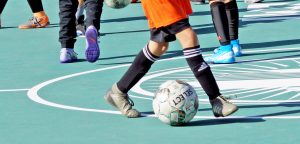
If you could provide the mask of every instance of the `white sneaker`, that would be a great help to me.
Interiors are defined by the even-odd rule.
[[[77,54],[73,49],[69,48],[62,48],[60,52],[60,62],[63,63],[69,63],[73,62],[77,60]]]
[[[238,107],[230,102],[225,98],[222,96],[218,96],[218,97],[212,100],[210,100],[210,102],[212,106],[212,110],[215,117],[224,117],[228,116],[232,114],[238,110]]]

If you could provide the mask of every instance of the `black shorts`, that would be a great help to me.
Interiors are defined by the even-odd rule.
[[[175,33],[176,34],[187,28],[191,27],[189,23],[189,19],[187,18],[182,20],[181,20],[168,26],[157,28],[150,29],[150,38],[152,41],[159,42],[168,42],[175,41],[176,39]]]

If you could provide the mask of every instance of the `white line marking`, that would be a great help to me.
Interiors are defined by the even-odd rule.
[[[252,68],[248,68],[236,67],[231,67],[232,69],[245,70],[259,71],[262,72],[268,72],[269,70],[256,69]]]
[[[277,93],[276,94],[263,98],[259,99],[259,100],[263,100],[267,99],[281,95],[287,93],[291,92],[287,90],[279,93]]]
[[[287,50],[299,50],[299,47],[295,47],[293,48],[277,48],[271,49],[273,51],[271,52],[280,51],[286,50],[285,51],[288,52]],[[265,49],[261,50],[260,49],[256,50],[246,50],[243,52],[250,53],[255,53],[266,52],[270,52],[270,49]],[[284,60],[293,59],[300,59],[300,58],[288,58]],[[272,60],[265,60],[268,61],[274,61]]]
[[[56,82],[61,81],[66,79],[83,75],[92,73],[97,72],[114,69],[128,66],[131,64],[124,64],[126,65],[121,65],[103,68],[87,71],[68,75],[49,80],[39,84],[35,86],[28,90],[27,94],[29,98],[30,99],[38,103],[53,107],[55,107],[65,109],[82,111],[95,112],[103,113],[116,114],[120,114],[120,112],[119,111],[105,110],[94,109],[77,107],[59,104],[52,102],[47,101],[43,99],[37,94],[39,90],[46,86]],[[237,116],[233,117],[228,117],[223,119],[292,119],[294,118],[299,120],[300,116],[264,116],[260,117],[260,116],[256,117],[256,116],[252,117],[242,116]],[[263,103],[261,104],[268,103],[278,103],[291,102],[295,103],[296,102],[300,102],[300,101],[293,101],[295,100],[290,101],[286,100],[282,101],[282,100],[278,101],[278,100],[263,101],[259,101],[239,100],[231,100],[233,101],[249,103]],[[195,116],[196,119],[216,119],[212,116]],[[185,58],[183,57],[177,57],[173,58],[160,60],[158,61],[164,61]],[[148,117],[153,117],[153,115],[146,114],[142,114]],[[268,61],[275,61],[273,60],[265,60]],[[221,66],[225,66],[223,65],[218,65]],[[292,58],[290,59],[294,59],[296,58]]]
[[[295,98],[300,96],[300,93],[298,93],[298,94],[288,99],[289,100],[291,100]]]
[[[0,90],[0,92],[13,92],[24,91],[28,91],[30,89],[2,89],[4,90]]]
[[[246,91],[238,92],[240,93],[235,93],[235,95],[239,95],[243,94],[256,92],[259,91],[263,91],[269,89],[269,88],[256,89],[255,87],[255,89],[251,89]],[[239,97],[242,98],[244,97]]]
[[[287,5],[290,3],[284,2],[281,2],[277,3],[261,3],[251,4],[247,6],[247,10],[261,9],[265,9],[273,6],[280,6]]]
[[[249,98],[247,97],[252,97],[263,94],[276,91],[282,90],[284,89],[274,89],[270,90],[261,92],[248,95],[247,96],[239,97],[236,99]],[[263,90],[262,88],[261,90]]]
[[[274,67],[265,66],[254,64],[245,64],[249,66],[250,66],[263,68],[268,69],[273,69],[271,70],[279,69]]]
[[[288,67],[288,65],[278,63],[274,62],[268,62],[275,65],[284,67]]]
[[[300,62],[296,60],[291,60],[298,64],[300,65]]]

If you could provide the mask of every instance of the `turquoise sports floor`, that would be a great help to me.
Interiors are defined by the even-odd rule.
[[[242,0],[238,0],[241,24],[240,29],[240,39],[244,52],[244,56],[237,58],[238,63],[227,65],[210,65],[224,95],[234,97],[233,101],[240,106],[240,110],[232,116],[222,119],[214,119],[206,97],[188,69],[182,54],[180,46],[177,42],[172,43],[168,53],[152,67],[149,74],[130,92],[136,108],[143,112],[144,117],[136,119],[129,119],[122,116],[113,108],[104,101],[103,96],[108,88],[121,77],[131,63],[134,57],[149,39],[149,34],[140,4],[134,4],[120,10],[114,10],[104,6],[101,24],[101,58],[95,63],[88,63],[84,58],[85,38],[78,38],[75,49],[79,55],[80,61],[72,64],[59,64],[59,57],[60,44],[58,42],[59,21],[58,16],[58,1],[50,0],[43,0],[44,8],[50,18],[51,26],[44,29],[21,30],[16,27],[26,21],[32,14],[25,0],[10,0],[2,15],[2,23],[3,27],[0,31],[0,144],[171,144],[193,143],[210,144],[299,144],[300,118],[300,19],[300,0],[267,0],[263,3],[247,6]],[[159,84],[169,79],[181,79],[193,84],[201,101],[197,115],[189,125],[180,127],[172,127],[164,124],[152,116],[152,96]],[[208,5],[193,5],[194,14],[190,17],[190,21],[199,37],[204,56],[211,54],[213,49],[219,45],[212,24]]]

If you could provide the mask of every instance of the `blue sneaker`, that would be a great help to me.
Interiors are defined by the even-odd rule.
[[[232,49],[234,53],[235,56],[238,57],[242,56],[242,51],[240,43],[239,45],[239,40],[231,40]]]
[[[242,56],[242,51],[240,43],[239,45],[239,40],[231,40],[232,49],[234,53],[235,56],[238,57]],[[213,53],[214,51],[214,54],[218,52],[219,48],[215,48],[217,49],[214,49]]]
[[[98,43],[98,33],[95,27],[93,26],[89,26],[86,30],[85,34],[86,38],[86,50],[85,52],[86,60],[93,63],[93,62],[97,61],[100,55],[100,51]]]
[[[233,63],[235,62],[235,58],[234,53],[232,50],[232,46],[230,43],[229,45],[221,46],[218,48],[217,52],[212,55],[212,56],[204,58],[206,59],[204,60],[208,63],[214,63],[216,64],[221,63],[219,64]]]
[[[73,62],[77,60],[77,53],[75,53],[75,51],[73,49],[69,48],[62,48],[60,52],[60,62],[63,63],[69,63]]]

